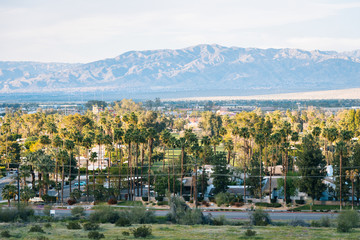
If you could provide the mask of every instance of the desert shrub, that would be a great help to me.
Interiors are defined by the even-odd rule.
[[[188,225],[199,224],[203,223],[204,219],[204,217],[201,211],[197,210],[193,210],[189,208],[183,200],[179,197],[172,197],[170,203],[170,210],[168,215],[167,216],[169,221],[176,223]]]
[[[213,218],[212,220],[212,224],[214,225],[221,226],[219,225],[224,225],[226,222],[225,216],[223,215],[220,216],[216,218]]]
[[[100,233],[97,231],[90,231],[88,234],[88,238],[91,239],[96,239],[96,240],[98,239],[105,238],[104,234]]]
[[[148,201],[148,197],[147,196],[143,196],[142,199],[144,201]]]
[[[146,210],[146,208],[144,207],[133,207],[135,208],[131,208],[129,213],[130,219],[132,223],[137,223],[141,224],[154,223],[156,222],[156,218],[154,212]]]
[[[130,219],[123,217],[121,217],[116,221],[115,226],[122,227],[132,226],[131,225]]]
[[[44,236],[38,236],[37,235],[36,240],[48,240],[50,239]]]
[[[0,222],[13,222],[19,219],[23,220],[24,221],[28,221],[29,217],[33,216],[34,214],[34,210],[30,208],[22,206],[21,205],[19,209],[10,209],[8,208],[4,209],[0,208]]]
[[[330,218],[328,216],[324,216],[326,217],[323,217],[319,220],[315,220],[311,222],[311,226],[314,227],[330,227],[331,225]]]
[[[46,228],[51,228],[53,226],[49,223],[45,223],[44,226]]]
[[[131,231],[135,238],[140,238],[138,237],[145,238],[149,236],[151,236],[152,232],[152,230],[151,226],[142,226],[135,228],[131,230]]]
[[[110,198],[107,203],[110,205],[114,205],[117,204],[117,200],[114,198]]]
[[[240,207],[244,205],[244,203],[242,202],[235,202],[235,206],[238,207]]]
[[[76,203],[77,202],[76,199],[72,198],[71,198],[67,200],[68,205],[72,205]]]
[[[44,233],[44,230],[40,227],[42,226],[36,225],[32,226],[29,230],[29,232],[35,232]]]
[[[119,218],[119,213],[112,208],[110,207],[101,207],[97,209],[90,215],[89,219],[91,222],[108,223],[115,223]]]
[[[337,231],[340,232],[350,232],[352,229],[353,228],[358,226],[359,218],[359,214],[355,211],[344,211],[340,213],[337,218]]]
[[[129,236],[130,234],[131,233],[127,231],[123,231],[122,234],[124,236]]]
[[[261,226],[265,226],[271,223],[271,221],[270,217],[268,213],[260,209],[258,209],[256,210],[250,214],[250,223],[253,225]]]
[[[295,227],[299,226],[304,227],[309,227],[310,225],[310,224],[301,219],[294,219],[290,221],[289,225]]]
[[[76,221],[72,221],[70,222],[66,225],[67,229],[74,229],[72,230],[77,229],[81,229],[81,225]]]
[[[256,231],[249,229],[247,229],[244,234],[245,234],[246,237],[251,237],[256,235]]]
[[[99,228],[99,224],[90,222],[85,222],[83,225],[83,229],[87,231],[94,230],[98,230]]]
[[[77,206],[78,207],[74,207],[71,211],[71,215],[76,218],[80,218],[84,216],[85,214],[85,209],[83,207]]]
[[[166,201],[160,201],[156,204],[159,206],[168,205],[168,202]]]
[[[0,232],[0,236],[3,238],[10,238],[11,236],[9,231],[8,230],[4,230]]]

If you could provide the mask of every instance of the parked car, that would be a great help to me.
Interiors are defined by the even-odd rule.
[[[80,184],[80,186],[85,186],[86,184],[86,182],[85,181],[81,181]],[[73,185],[78,186],[79,184],[79,182],[75,182],[75,184]]]

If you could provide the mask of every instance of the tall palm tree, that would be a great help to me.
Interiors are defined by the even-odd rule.
[[[148,159],[148,201],[150,201],[150,193],[151,175],[151,161],[152,156],[153,146],[154,141],[157,136],[157,134],[156,130],[152,127],[150,127],[147,132],[148,146],[148,152],[149,150]]]
[[[93,132],[88,132],[85,138],[83,139],[82,144],[85,149],[86,157],[86,190],[87,202],[89,198],[89,176],[88,172],[89,164],[90,153],[89,152],[92,147],[94,139],[94,135]]]
[[[234,149],[234,144],[232,140],[230,138],[229,140],[225,140],[224,145],[225,150],[229,153],[227,155],[227,160],[228,164],[230,164],[231,156],[231,154]]]
[[[122,155],[121,144],[123,141],[123,137],[124,133],[122,128],[119,125],[119,127],[114,129],[114,140],[116,143],[117,149],[117,153],[118,171],[118,186],[119,196],[121,200],[121,180],[122,162]],[[119,121],[119,120],[120,119],[116,120]]]
[[[244,188],[244,193],[243,198],[245,204],[246,202],[246,177],[247,163],[251,149],[249,147],[248,140],[250,137],[250,133],[248,128],[246,127],[242,127],[240,130],[239,134],[243,139],[243,146],[244,158],[243,162],[244,176],[244,180],[243,184]]]
[[[57,191],[59,197],[59,192],[60,190],[58,186],[58,169],[59,171],[58,162],[58,154],[60,149],[63,145],[63,141],[58,135],[54,137],[52,141],[52,146],[56,149],[55,158],[55,184]]]
[[[92,152],[91,151],[89,160],[93,165],[93,172],[92,170],[93,178],[93,193],[95,190],[95,162],[99,161],[98,160],[98,157],[96,152]]]
[[[69,179],[69,191],[70,195],[72,191],[72,185],[71,187],[72,181],[72,154],[75,147],[74,141],[66,139],[64,143],[65,144],[65,148],[68,152],[69,156]]]
[[[340,141],[337,143],[336,148],[339,154],[339,161],[340,159],[339,168],[340,174],[339,178],[340,202],[340,212],[342,209],[342,183],[343,179],[342,172],[342,162],[344,153],[347,151],[347,144],[351,139],[353,135],[353,131],[343,130],[340,133]]]

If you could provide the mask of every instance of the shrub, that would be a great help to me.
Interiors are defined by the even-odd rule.
[[[204,200],[200,203],[203,205],[206,205],[208,202]]]
[[[235,205],[236,207],[240,207],[244,205],[244,203],[242,202],[236,202]]]
[[[130,219],[132,223],[145,224],[150,223],[154,223],[156,222],[156,218],[154,212],[150,211],[147,211],[145,207],[133,207],[135,208],[131,208],[128,214]]]
[[[37,235],[36,240],[48,240],[50,239],[44,236],[38,236]]]
[[[303,199],[299,200],[295,200],[295,203],[298,204],[302,205],[305,204],[305,200],[301,200]]]
[[[255,206],[264,207],[272,207],[277,208],[283,206],[279,203],[269,203],[263,202],[262,202],[255,203]]]
[[[216,226],[224,225],[226,222],[225,216],[223,215],[222,215],[218,217],[213,219],[212,222],[213,225],[218,225]]]
[[[53,208],[51,206],[47,205],[45,205],[43,211],[44,215],[49,216],[50,216],[50,210]]]
[[[261,226],[265,226],[271,223],[271,220],[269,214],[260,209],[258,209],[253,212],[253,213],[250,214],[250,223],[253,225]]]
[[[98,230],[99,228],[99,224],[95,223],[87,222],[83,224],[83,229],[87,231],[94,230]]]
[[[298,226],[305,227],[309,227],[310,225],[310,224],[305,222],[304,220],[300,219],[295,219],[291,221],[290,221],[289,225],[294,227]]]
[[[3,230],[2,232],[1,230],[0,236],[3,238],[10,238],[11,236],[9,231],[7,230]]]
[[[79,218],[85,215],[85,209],[82,207],[78,206],[74,208],[71,211],[71,215],[76,218]]]
[[[79,223],[75,221],[71,221],[73,222],[70,222],[66,225],[67,229],[81,229],[81,227]]]
[[[248,237],[255,236],[256,235],[256,231],[250,230],[252,229],[247,229],[245,232],[245,236]]]
[[[344,211],[340,213],[337,218],[337,231],[340,232],[350,232],[352,228],[357,227],[359,220],[359,216],[357,212],[355,211]]]
[[[158,196],[154,198],[158,201],[163,201],[164,197],[162,196]]]
[[[179,197],[175,197],[171,198],[169,214],[167,216],[169,221],[171,221],[174,223],[176,223],[188,225],[199,224],[203,223],[203,219],[204,219],[202,212],[197,209],[198,210],[193,210],[189,208],[183,200]]]
[[[101,207],[97,209],[90,215],[89,219],[91,222],[108,223],[115,223],[119,218],[119,213],[112,208],[110,207]]]
[[[117,204],[117,200],[114,198],[110,198],[112,199],[109,199],[107,203],[110,205],[114,205]]]
[[[105,238],[104,234],[100,233],[97,231],[90,231],[88,234],[88,238],[91,239],[96,239],[96,240],[98,239]]]
[[[131,233],[127,231],[123,231],[122,234],[124,236],[129,236],[130,234]]]
[[[46,228],[51,228],[53,226],[49,223],[45,223],[44,226]]]
[[[138,237],[146,238],[147,236],[151,236],[152,232],[152,230],[151,226],[141,226],[136,228],[135,228],[131,230],[131,231],[135,238],[140,238]]]
[[[142,199],[144,201],[148,201],[148,197],[147,196],[143,196]]]
[[[168,202],[166,201],[160,201],[156,204],[159,206],[168,205]]]
[[[67,200],[68,205],[72,205],[76,203],[77,202],[76,199],[72,198],[71,198]]]
[[[40,227],[42,226],[36,225],[32,226],[29,230],[29,232],[35,232],[44,233],[44,230]]]
[[[129,219],[124,217],[121,217],[116,221],[115,226],[122,227],[132,226],[131,225],[131,223]]]
[[[17,220],[19,218],[24,221],[26,221],[30,218],[29,217],[34,215],[34,210],[30,208],[22,206],[21,205],[19,209],[12,209],[6,208],[4,209],[0,208],[0,222],[13,222]]]
[[[47,203],[55,203],[56,201],[56,196],[50,196],[46,194],[44,195],[42,195],[42,199]]]
[[[228,204],[230,199],[229,200],[229,195],[228,193],[224,193],[222,192],[215,195],[216,204],[219,206],[220,206],[224,204]]]

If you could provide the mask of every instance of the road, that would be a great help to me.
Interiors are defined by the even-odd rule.
[[[286,220],[301,219],[306,221],[317,220],[321,219],[321,218],[326,216],[331,219],[335,219],[337,215],[336,213],[327,213],[295,212],[268,212],[272,220]],[[202,212],[206,215],[210,214],[214,217],[224,216],[228,219],[239,219],[244,220],[249,219],[249,214],[252,212],[244,212],[240,211],[232,212],[208,211]],[[57,209],[55,215],[61,217],[71,216],[71,209]],[[154,210],[156,216],[165,216],[170,212],[167,210]],[[42,209],[38,208],[40,209],[35,210],[36,214],[42,215]],[[86,210],[86,215],[90,215],[95,210]]]

